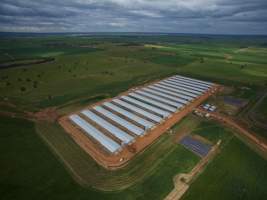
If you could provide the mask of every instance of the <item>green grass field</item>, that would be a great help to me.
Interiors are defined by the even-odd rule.
[[[146,45],[155,43],[154,38],[147,38],[143,40],[139,38],[102,38],[56,37],[45,37],[43,38],[32,38],[0,39],[1,49],[0,47],[1,62],[10,62],[15,60],[53,57],[56,61],[48,63],[5,69],[1,69],[0,84],[0,98],[7,98],[11,101],[24,106],[28,109],[36,110],[49,106],[58,106],[70,101],[88,98],[89,99],[95,96],[102,95],[114,96],[120,92],[127,90],[130,87],[173,74],[178,73],[216,82],[231,85],[237,85],[254,86],[259,89],[266,84],[267,70],[265,66],[267,62],[265,58],[266,54],[266,50],[260,46],[258,41],[251,44],[250,39],[246,42],[252,46],[249,48],[243,48],[244,43],[241,39],[234,42],[230,39],[200,41],[192,38],[190,44],[185,44],[185,39],[177,37],[172,39],[172,43],[163,43],[167,38],[163,37],[159,37],[159,41],[162,40],[160,45]],[[186,38],[187,42],[191,40]]]
[[[262,200],[266,199],[267,191],[266,192],[267,178],[267,161],[262,158],[257,154],[252,151],[240,141],[236,138],[233,138],[224,148],[221,153],[217,156],[213,162],[209,164],[207,168],[193,184],[182,199],[185,200],[197,199],[201,200],[212,199],[225,200],[223,199],[234,200],[240,199],[245,200],[249,200],[253,199]]]
[[[187,172],[198,162],[199,158],[195,155],[177,144],[169,144],[170,140],[165,136],[149,149],[132,162],[129,166],[121,171],[112,172],[104,170],[100,167],[86,154],[76,145],[70,148],[71,142],[69,139],[63,138],[67,135],[54,136],[53,141],[58,143],[57,139],[61,139],[62,145],[58,147],[59,152],[66,151],[62,155],[64,159],[72,159],[71,165],[75,165],[81,169],[86,175],[92,185],[90,186],[82,187],[75,182],[64,166],[53,152],[50,145],[50,150],[42,139],[37,134],[33,123],[23,120],[1,117],[0,123],[1,133],[1,139],[2,143],[0,150],[5,153],[1,155],[0,182],[1,189],[0,190],[1,199],[27,199],[31,198],[46,199],[83,199],[87,198],[110,199],[161,199],[169,193],[173,187],[172,177],[179,172]],[[98,191],[92,188],[92,186],[100,187],[101,184],[102,189],[112,189],[127,186],[127,182],[133,182],[134,184],[122,190],[107,193]],[[154,155],[161,152],[156,148],[160,148],[165,155]],[[126,185],[121,185],[120,181],[124,182]],[[164,150],[164,146],[169,147]],[[146,168],[145,172],[142,168]]]
[[[203,137],[207,139],[213,143],[214,144],[215,144],[220,140],[224,142],[227,142],[232,136],[232,135],[231,131],[219,124],[213,121],[202,121],[199,126],[195,129],[193,130],[192,134],[195,134]]]

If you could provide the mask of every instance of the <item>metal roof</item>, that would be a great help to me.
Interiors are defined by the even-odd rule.
[[[113,104],[109,102],[106,102],[102,105],[104,105],[111,109],[132,120],[143,126],[147,129],[152,128],[155,124],[149,121],[134,114],[133,113],[126,110]]]
[[[158,86],[160,85],[155,85],[157,84],[149,86],[147,87],[150,88],[156,91],[162,92],[168,94],[172,95],[173,96],[177,97],[190,101],[191,101],[195,98],[186,95],[180,94],[179,93],[168,90],[161,87]]]
[[[203,86],[198,84],[200,83],[192,82],[187,81],[174,78],[170,78],[167,80],[169,80],[179,83],[183,83],[185,85],[198,88],[202,90],[204,90],[202,89],[206,90],[210,88],[210,86]]]
[[[180,85],[180,86],[172,84],[174,83],[165,82],[167,81],[163,81],[159,82],[159,83],[172,88],[178,89],[178,91],[185,91],[196,95],[196,97],[201,95],[203,93],[187,88],[186,88]]]
[[[177,77],[188,80],[194,81],[205,84],[209,85],[213,85],[213,83],[205,81],[203,81],[196,79],[182,76],[178,75],[175,75],[175,77]]]
[[[192,93],[187,91],[171,87],[167,84],[163,83],[160,83],[153,85],[161,88],[164,89],[165,89],[169,91],[170,91],[180,94],[188,96],[193,98],[194,99],[200,95],[194,94]]]
[[[152,94],[157,95],[161,97],[166,98],[175,102],[182,103],[182,104],[186,104],[190,101],[182,99],[174,96],[172,95],[166,94],[153,89],[147,88],[143,88],[143,90],[144,90],[151,93]]]
[[[169,114],[170,116],[170,113],[153,106],[150,105],[146,103],[144,103],[141,101],[137,100],[134,98],[131,97],[139,96],[133,93],[128,94],[131,96],[122,96],[121,99],[128,101],[128,102],[141,107],[148,110],[153,112],[157,114],[163,118],[168,116]]]
[[[94,109],[98,112],[102,114],[116,123],[122,126],[127,129],[131,132],[139,136],[143,134],[144,132],[145,131],[141,128],[133,124],[111,112],[100,106],[95,106]]]
[[[118,99],[112,99],[114,100],[111,100],[119,105],[123,106],[123,107],[139,114],[148,118],[149,119],[154,121],[158,123],[162,121],[162,118],[156,115],[146,111],[142,109],[131,104],[130,104]]]
[[[105,135],[91,125],[86,121],[77,115],[71,115],[69,118],[71,121],[79,127],[86,133],[93,138],[108,150],[109,152],[114,153],[120,150],[121,148],[121,146]]]
[[[170,77],[173,79],[183,81],[189,83],[193,83],[203,87],[208,88],[212,87],[212,85],[209,85],[197,82],[197,81],[190,80],[178,77]]]
[[[170,109],[174,110],[172,111],[174,112],[178,109],[184,106],[182,105],[184,104],[174,102],[169,100],[156,95],[151,94],[145,91],[139,90],[137,91],[136,92],[136,93],[149,97],[153,99],[162,103],[164,103],[161,105],[163,105],[169,109]],[[175,109],[172,108],[177,108]],[[169,105],[166,105],[167,104]]]
[[[195,90],[193,91],[197,91],[201,93],[202,93],[207,89],[202,89],[192,86],[190,86],[186,84],[183,82],[179,82],[171,80],[167,79],[169,80],[164,80],[167,82],[173,85],[175,85],[190,89]]]
[[[110,133],[120,140],[124,143],[131,143],[134,139],[135,138],[110,123],[94,113],[88,110],[83,110],[81,113],[83,114],[91,120],[93,121],[100,126],[105,129]]]

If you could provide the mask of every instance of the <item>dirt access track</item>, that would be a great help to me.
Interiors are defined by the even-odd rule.
[[[199,108],[195,109],[199,112],[203,113],[204,115],[208,113],[209,113],[210,117],[222,123],[222,124],[234,129],[239,133],[239,135],[247,139],[253,144],[254,144],[263,152],[267,155],[267,141],[266,139],[259,136],[257,134],[250,131],[246,128],[244,127],[233,119],[230,118],[230,117],[217,113],[218,112],[211,113]]]
[[[218,85],[216,85],[204,94],[193,101],[182,109],[173,114],[173,115],[162,123],[158,125],[154,128],[148,131],[148,133],[142,137],[137,137],[135,142],[132,144],[123,148],[119,153],[115,154],[110,154],[106,151],[97,143],[93,141],[90,137],[85,134],[79,129],[72,124],[69,119],[69,115],[63,117],[58,120],[59,123],[65,130],[83,150],[87,152],[96,162],[107,169],[111,170],[115,170],[120,168],[124,166],[137,154],[142,151],[151,144],[175,124],[178,122],[195,108],[221,88],[222,87]],[[97,105],[103,104],[102,103],[108,101],[112,99],[107,99],[87,107],[90,108]],[[126,94],[130,91],[132,91],[131,89],[117,96],[121,96]]]
[[[166,196],[164,200],[178,200],[182,198],[182,197],[189,188],[191,183],[192,183],[205,168],[212,159],[216,156],[219,151],[219,147],[221,143],[220,139],[215,146],[213,146],[209,153],[204,157],[200,160],[200,161],[190,172],[186,174],[185,173],[177,174],[174,178],[173,180],[175,188]]]

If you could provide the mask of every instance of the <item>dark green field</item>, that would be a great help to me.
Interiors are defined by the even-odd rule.
[[[167,35],[135,36],[131,35],[117,36],[60,36],[30,37],[0,37],[0,66],[10,65],[9,68],[0,68],[0,139],[0,199],[120,199],[125,200],[142,199],[163,199],[173,188],[172,178],[178,173],[190,172],[200,158],[173,141],[176,135],[166,134],[138,156],[124,168],[114,172],[105,170],[96,164],[63,130],[58,124],[40,121],[36,122],[16,118],[11,116],[25,117],[25,112],[38,111],[53,106],[60,115],[74,111],[86,105],[118,94],[132,87],[175,74],[185,75],[222,84],[231,89],[230,96],[248,101],[247,110],[255,103],[267,86],[267,54],[267,37],[203,36]],[[214,144],[220,139],[223,143],[221,152],[194,183],[184,198],[189,199],[261,199],[267,195],[265,189],[267,179],[266,160],[264,160],[233,136],[231,131],[211,121],[207,121],[190,115],[173,127],[174,133],[188,126],[188,133],[200,135]],[[266,97],[257,108],[260,119],[266,120]],[[257,132],[267,138],[266,131],[252,127]],[[50,60],[41,64],[32,64],[41,60]],[[81,180],[77,180],[77,176],[83,176]],[[237,115],[246,116],[246,112]]]

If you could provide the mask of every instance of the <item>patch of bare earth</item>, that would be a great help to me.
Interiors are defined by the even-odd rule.
[[[52,107],[51,108],[47,108],[39,111],[35,113],[28,113],[28,115],[33,117],[34,118],[38,121],[42,121],[55,122],[58,118],[59,116],[56,110],[56,108]]]

